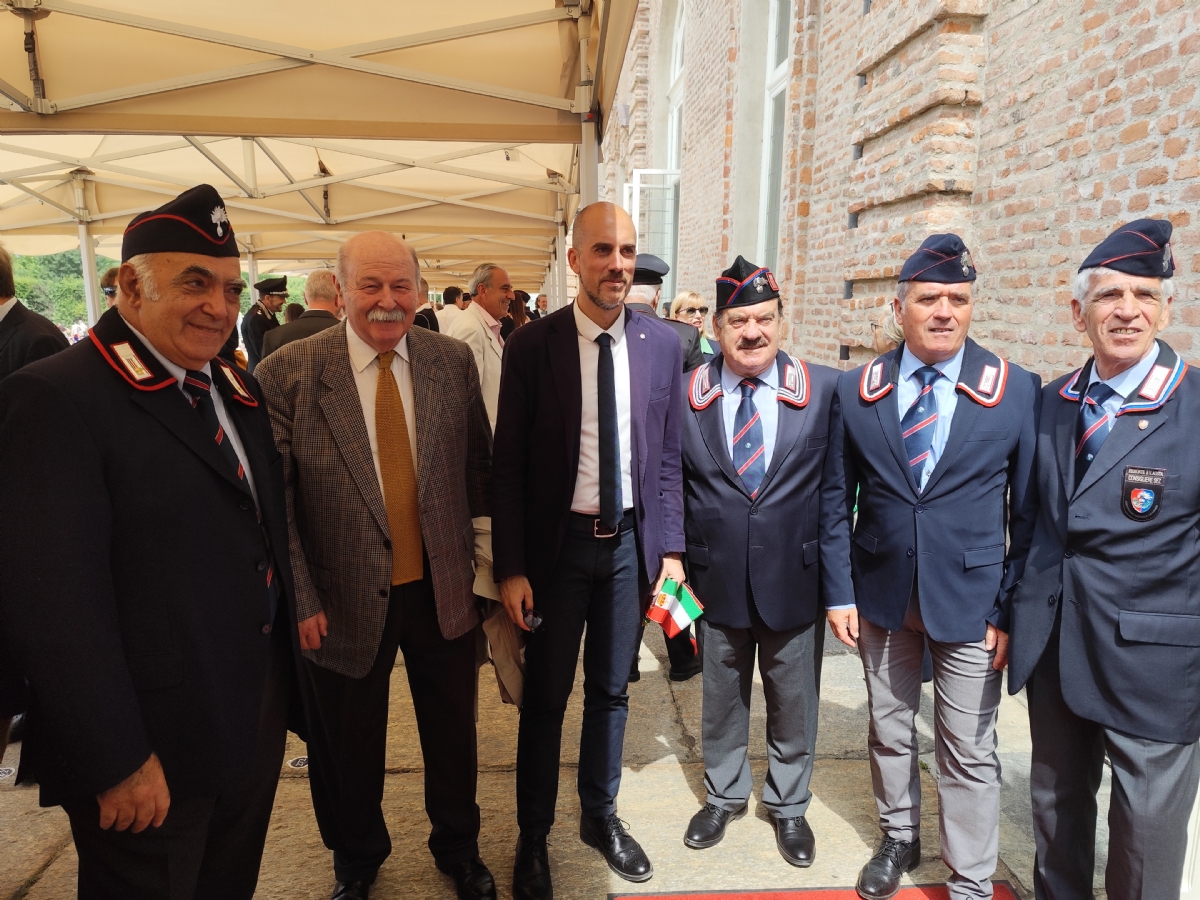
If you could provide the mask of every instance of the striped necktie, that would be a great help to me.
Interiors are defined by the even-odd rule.
[[[1081,403],[1076,432],[1077,440],[1075,451],[1075,486],[1078,487],[1113,425],[1112,418],[1102,405],[1117,394],[1109,386],[1101,382],[1094,382],[1089,387]]]
[[[911,471],[918,488],[922,487],[922,477],[930,457],[938,413],[936,397],[933,391],[933,384],[940,374],[933,366],[925,366],[916,370],[915,374],[921,383],[921,390],[901,420],[902,435]]]
[[[732,461],[752,499],[756,497],[757,493],[766,474],[764,437],[760,415],[752,397],[760,382],[755,378],[742,380],[739,385],[741,393],[741,401],[735,416],[734,427],[735,434],[732,443]]]

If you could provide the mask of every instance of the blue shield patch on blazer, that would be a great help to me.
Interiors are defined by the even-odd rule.
[[[1161,509],[1167,473],[1165,469],[1149,468],[1129,466],[1124,471],[1122,489],[1122,512],[1130,519],[1136,521],[1148,521],[1157,516]]]

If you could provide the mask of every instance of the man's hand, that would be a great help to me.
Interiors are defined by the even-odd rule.
[[[992,664],[993,671],[1001,671],[1007,666],[1008,658],[1008,647],[1009,637],[1007,633],[1000,630],[988,623],[985,639],[985,650],[991,652],[994,648],[996,652]]]
[[[161,765],[156,755],[152,753],[148,760],[136,771],[119,784],[97,795],[100,812],[99,826],[106,830],[113,827],[118,831],[129,829],[134,833],[141,833],[147,826],[160,827],[166,818],[170,804],[170,796]]]
[[[301,650],[319,650],[322,643],[321,639],[327,635],[327,617],[322,611],[299,622],[298,628]]]
[[[512,621],[519,628],[526,631],[532,630],[524,623],[524,611],[533,609],[533,595],[532,588],[527,578],[523,575],[506,577],[500,584],[500,599]]]
[[[857,647],[857,640],[859,636],[859,622],[857,609],[852,607],[844,609],[833,609],[827,610],[827,619],[834,634],[840,641],[853,648]]]
[[[656,597],[661,590],[663,585],[668,578],[682,585],[686,580],[686,575],[678,553],[668,553],[663,556],[661,570],[651,595],[652,598]]]

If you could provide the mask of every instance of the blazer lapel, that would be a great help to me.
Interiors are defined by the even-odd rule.
[[[1080,407],[1079,402],[1066,400],[1060,402],[1056,413],[1055,430],[1055,451],[1062,488],[1064,501],[1069,501],[1074,493],[1074,453],[1077,422]]]
[[[914,495],[919,495],[920,491],[912,473],[900,426],[900,415],[898,411],[898,389],[894,388],[873,404],[877,413],[883,434],[898,465]],[[896,386],[899,376],[899,359],[901,350],[896,350],[890,365],[889,377],[892,384]]]
[[[370,447],[364,416],[345,341],[336,342],[321,374],[321,381],[326,390],[319,400],[333,438],[364,500],[384,532],[389,533],[385,506]]]
[[[625,309],[625,339],[627,346],[630,380],[631,421],[633,425],[633,438],[636,443],[634,465],[637,469],[636,483],[643,488],[645,469],[643,461],[647,459],[646,418],[649,401],[649,388],[652,365],[650,343],[643,339],[644,333],[632,322],[634,315],[632,311]]]
[[[411,327],[407,335],[414,402],[416,413],[417,458],[415,462],[417,470],[419,492],[435,481],[433,465],[440,448],[430,445],[430,437],[439,433],[445,413],[442,400],[442,392],[434,373],[446,371],[445,359],[425,340],[426,334],[415,334],[419,330]]]
[[[255,490],[260,497],[259,508],[264,505],[262,501],[263,493],[271,490],[268,472],[267,449],[259,439],[261,432],[261,425],[254,410],[259,406],[256,402],[252,407],[238,399],[232,386],[223,374],[219,363],[215,361],[210,365],[214,387],[221,395],[226,413],[235,426],[249,465],[250,472],[254,476]]]
[[[776,439],[770,466],[759,489],[758,496],[762,496],[768,488],[773,478],[794,447],[807,422],[808,406],[798,409],[782,402],[778,402],[778,420]]]
[[[984,408],[961,393],[957,399],[947,442],[932,473],[926,484],[923,495],[929,496],[936,484],[951,465],[963,447],[975,424],[975,423]]]
[[[568,472],[576,473],[578,469],[582,410],[582,390],[578,338],[572,312],[557,319],[546,341],[548,358],[560,406],[565,438],[564,445],[568,451]]]
[[[702,410],[689,409],[690,413],[696,416],[702,436],[711,456],[733,486],[749,497],[750,493],[733,465],[728,448],[728,437],[725,431],[722,405],[728,398],[722,396]]]
[[[1073,499],[1081,495],[1094,484],[1146,438],[1163,425],[1170,417],[1168,400],[1168,406],[1142,414],[1145,418],[1140,420],[1138,415],[1118,416],[1111,431],[1092,462],[1076,490],[1071,495]],[[1148,421],[1146,429],[1139,428],[1139,421]],[[1072,456],[1074,451],[1074,435],[1072,431]]]

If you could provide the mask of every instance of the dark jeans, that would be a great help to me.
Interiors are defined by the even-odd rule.
[[[167,784],[172,793],[169,810],[162,826],[137,833],[99,828],[99,807],[95,797],[65,805],[78,855],[78,899],[85,900],[249,900],[254,896],[285,745],[290,658],[286,644],[290,638],[285,620],[272,639],[272,663],[265,689],[253,770],[243,774],[235,788],[222,795],[194,795]]]
[[[476,688],[475,633],[449,641],[441,636],[432,588],[427,574],[424,580],[392,588],[384,631],[375,664],[367,675],[358,680],[327,670],[307,660],[304,665],[310,700],[309,779],[315,814],[325,845],[333,851],[335,877],[340,881],[373,880],[392,848],[382,809],[390,681],[398,649],[403,653],[414,706],[425,771],[425,808],[432,826],[428,846],[438,864],[448,865],[477,857],[480,814],[476,803],[477,753],[474,707]]]
[[[564,714],[573,687],[581,640],[586,628],[584,651],[584,706],[577,784],[583,814],[590,816],[612,815],[620,782],[624,733],[628,711],[627,678],[637,649],[643,598],[648,592],[638,560],[636,532],[632,529],[606,539],[568,532],[549,583],[535,591],[534,604],[545,621],[527,640],[524,698],[519,727],[517,762],[517,810],[519,829],[526,834],[547,834],[554,823]]]

